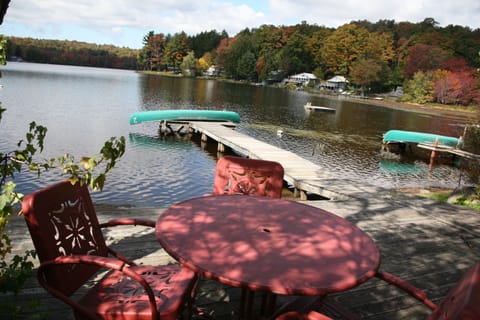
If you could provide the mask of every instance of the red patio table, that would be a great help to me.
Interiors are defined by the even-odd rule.
[[[374,276],[380,265],[380,253],[372,238],[363,231],[345,219],[327,211],[298,202],[266,197],[239,195],[217,195],[195,198],[172,205],[159,217],[156,226],[156,238],[165,250],[180,263],[205,277],[231,286],[285,295],[323,295],[346,290],[361,284]]]

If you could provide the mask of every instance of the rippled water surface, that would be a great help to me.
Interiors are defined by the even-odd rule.
[[[7,110],[0,125],[0,151],[13,150],[17,141],[22,138],[31,120],[48,127],[44,157],[56,156],[67,152],[78,156],[95,154],[109,137],[124,135],[127,140],[127,151],[108,178],[104,192],[93,194],[96,202],[142,207],[147,206],[163,206],[211,191],[216,157],[215,153],[201,148],[200,143],[187,138],[163,137],[158,134],[158,126],[155,122],[129,126],[129,116],[136,111],[163,109],[224,109],[238,112],[242,120],[237,130],[296,153],[322,166],[339,177],[351,179],[355,181],[393,188],[431,185],[446,187],[454,187],[471,179],[468,174],[453,166],[437,165],[430,171],[426,162],[415,160],[400,160],[393,155],[381,152],[382,133],[392,129],[432,132],[453,136],[461,136],[464,126],[457,120],[437,117],[355,103],[339,99],[327,99],[299,91],[225,83],[217,81],[162,77],[139,74],[131,71],[20,63],[8,63],[2,70],[0,101]],[[52,171],[40,178],[22,173],[18,181],[20,191],[27,193],[61,178]],[[305,112],[303,105],[309,101],[313,104],[336,108],[336,113]],[[284,131],[281,137],[276,134],[278,130]]]

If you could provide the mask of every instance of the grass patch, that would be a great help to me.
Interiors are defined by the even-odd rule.
[[[468,208],[480,211],[480,203],[479,199],[469,199],[464,196],[460,196],[451,204],[457,205],[464,206]],[[423,194],[419,194],[422,196],[442,202],[448,202],[448,200],[451,194],[448,192],[433,192],[431,193]]]

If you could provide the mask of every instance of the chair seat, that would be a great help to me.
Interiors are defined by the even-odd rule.
[[[148,296],[138,282],[131,279],[123,273],[118,271],[115,271],[108,274],[89,291],[84,297],[79,300],[79,304],[86,306],[100,315],[104,319],[151,319],[151,313],[148,300]],[[192,271],[177,265],[170,265],[161,267],[145,266],[135,266],[130,268],[142,276],[148,283],[154,292],[156,298],[156,302],[161,319],[173,320],[177,318],[177,311],[182,308],[180,304],[188,299],[185,295],[193,289],[195,273]],[[76,317],[82,318],[77,313]]]

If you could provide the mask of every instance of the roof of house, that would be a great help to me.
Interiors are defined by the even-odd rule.
[[[312,79],[317,79],[317,78],[314,74],[310,73],[301,73],[299,74],[291,75],[290,78],[295,78]]]
[[[345,83],[346,83],[350,82],[343,76],[340,76],[339,75],[332,77],[333,78],[327,80],[327,82]]]

